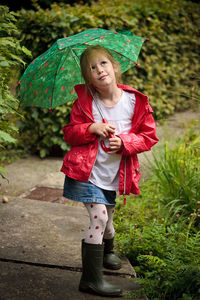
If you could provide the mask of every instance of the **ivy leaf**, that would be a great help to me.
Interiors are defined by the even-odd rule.
[[[40,157],[42,158],[46,157],[47,153],[48,155],[48,150],[44,148],[40,150]]]
[[[1,130],[0,131],[0,142],[15,143],[16,141],[16,139],[15,139],[9,134],[8,133]]]
[[[27,56],[32,57],[32,55],[31,51],[29,51],[26,47],[22,46],[22,50]]]
[[[7,61],[0,61],[0,66],[3,67],[9,67],[9,62]]]

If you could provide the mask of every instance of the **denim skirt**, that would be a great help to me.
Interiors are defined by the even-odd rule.
[[[116,203],[115,198],[116,200],[116,191],[110,191],[102,189],[96,186],[90,182],[87,183],[75,180],[66,176],[65,175],[65,179],[63,192],[63,196],[71,200],[72,200],[85,203],[98,203],[108,205],[115,205]]]

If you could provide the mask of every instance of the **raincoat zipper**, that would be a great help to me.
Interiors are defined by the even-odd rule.
[[[124,205],[126,205],[126,156],[125,158],[124,173],[124,189],[123,193],[124,201]]]

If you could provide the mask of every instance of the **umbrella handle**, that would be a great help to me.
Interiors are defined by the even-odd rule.
[[[107,148],[103,140],[101,140],[100,143],[101,146],[104,151],[107,152],[112,151],[108,146]],[[102,119],[103,123],[108,123],[108,121],[104,118]],[[109,134],[109,138],[111,138],[115,136],[113,134]]]

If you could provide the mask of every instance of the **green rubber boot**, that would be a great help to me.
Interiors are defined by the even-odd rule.
[[[121,268],[121,261],[119,257],[117,256],[113,250],[114,246],[114,237],[111,239],[103,239],[104,245],[104,255],[103,264],[105,268],[113,270],[117,270]]]
[[[122,296],[122,290],[118,287],[114,285],[111,284],[103,279],[103,275],[102,270],[103,263],[104,245],[98,244],[89,244],[82,241],[82,264],[83,270],[79,286],[79,290],[83,292],[95,293],[96,294],[103,296],[114,296],[118,297]]]

